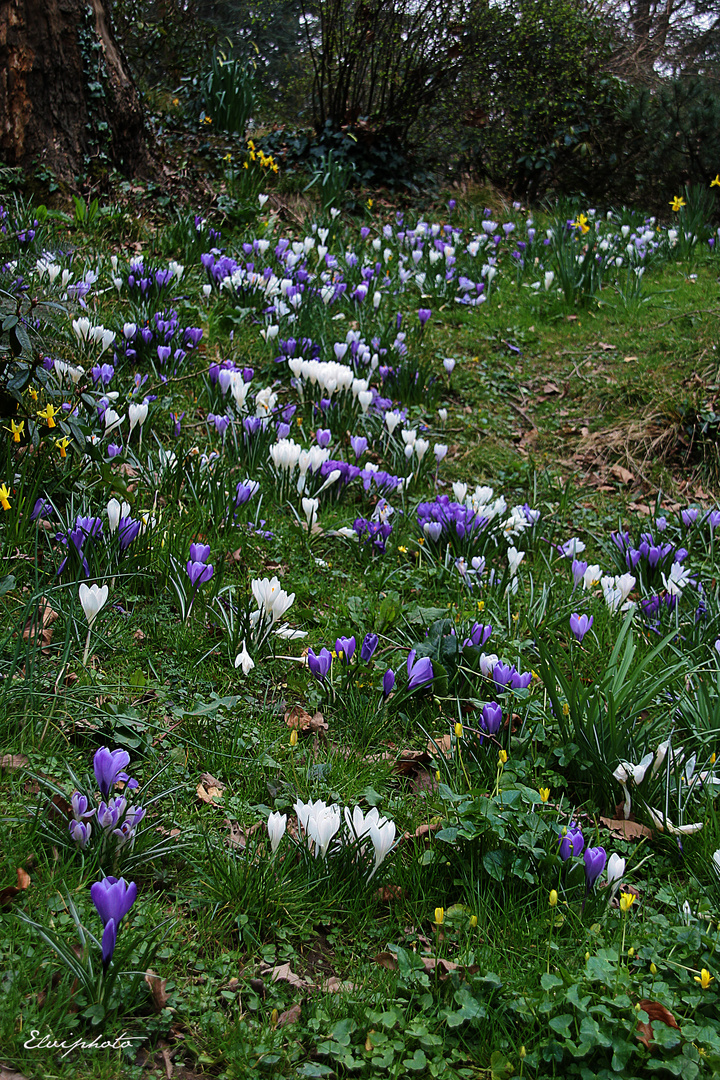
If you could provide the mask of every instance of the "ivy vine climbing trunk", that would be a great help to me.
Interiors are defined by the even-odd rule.
[[[129,176],[147,171],[150,163],[142,109],[132,75],[113,34],[107,0],[0,0],[0,159],[4,164],[26,168],[41,164],[69,183],[87,168],[88,158],[102,165],[112,165]]]

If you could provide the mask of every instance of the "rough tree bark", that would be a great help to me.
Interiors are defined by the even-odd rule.
[[[128,175],[145,172],[150,163],[145,134],[143,112],[132,76],[114,37],[105,0],[0,0],[0,160],[7,165],[27,168],[40,163],[68,182],[86,167],[87,158],[101,159]]]

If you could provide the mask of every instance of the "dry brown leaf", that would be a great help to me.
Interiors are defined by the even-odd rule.
[[[542,391],[545,396],[549,396],[557,394],[561,394],[561,390],[555,383],[551,382],[546,382],[543,387],[543,391]]]
[[[137,629],[133,635],[133,640],[138,643],[143,643],[146,639],[146,635],[141,629]]]
[[[612,466],[610,470],[613,475],[622,482],[626,484],[631,484],[635,479],[631,471],[617,464]]]
[[[226,785],[221,780],[217,779],[207,772],[204,772],[200,778],[200,782],[207,788],[214,787],[222,791]]]
[[[627,356],[623,358],[623,359],[625,363],[628,363],[637,361],[638,357],[636,356]]]
[[[653,837],[653,831],[646,826],[633,820],[628,820],[620,818],[613,819],[600,817],[600,821],[607,827],[613,836],[622,839],[636,839],[642,837]]]
[[[356,988],[356,984],[350,981],[345,981],[341,980],[336,976],[332,976],[323,982],[321,989],[328,993],[353,992]]]
[[[380,901],[386,903],[390,903],[403,898],[403,888],[397,885],[387,885],[379,887],[377,894]]]
[[[296,730],[301,734],[325,734],[328,730],[328,724],[324,719],[322,713],[318,712],[311,716],[307,711],[297,704],[292,709],[285,713],[284,719],[288,727]]]
[[[242,549],[237,547],[233,552],[228,554],[228,559],[233,562],[238,563],[242,561]]]
[[[197,787],[196,792],[199,799],[207,804],[216,805],[215,800],[222,800],[222,789],[212,785],[207,790],[201,782]]]
[[[614,345],[602,342],[598,342],[598,346],[601,350],[606,351],[616,351],[617,347]]]
[[[26,1077],[22,1074],[13,1070],[11,1067],[0,1064],[0,1080],[26,1080]]]
[[[16,755],[4,755],[0,757],[0,771],[4,770],[13,771],[23,768],[28,764],[28,758],[23,755],[20,754]]]
[[[456,963],[444,958],[420,956],[426,974],[433,974],[438,970],[440,981],[444,981],[453,971],[461,972],[466,970]],[[397,972],[398,968],[397,956],[389,951],[385,951],[376,955],[375,962],[389,970]],[[471,972],[477,968],[466,969]]]
[[[162,1012],[166,1005],[168,1000],[165,988],[167,980],[161,978],[150,971],[147,971],[144,978],[150,989],[154,1010],[158,1013]]]
[[[640,1008],[649,1016],[649,1022],[639,1023],[636,1030],[636,1037],[649,1050],[654,1039],[652,1024],[657,1021],[677,1030],[681,1030],[674,1016],[668,1009],[658,1002],[654,1002],[647,999],[643,999],[639,1001]]]
[[[299,1001],[289,1009],[280,1014],[276,1026],[280,1027],[298,1022],[301,1019],[302,1005]]]
[[[295,974],[292,970],[289,962],[284,964],[273,967],[269,965],[262,965],[259,972],[263,975],[270,975],[271,982],[285,982],[294,987],[301,989],[309,989],[314,988],[314,984],[306,980]]]
[[[446,757],[452,756],[452,737],[449,732],[441,736],[437,736],[433,739],[428,741],[427,748],[427,752],[432,756],[438,749]]]
[[[173,1069],[173,1062],[169,1051],[167,1047],[163,1047],[161,1050],[161,1056],[162,1056],[165,1068],[166,1080],[171,1080]]]
[[[58,613],[52,607],[46,597],[42,597],[36,611],[27,621],[22,633],[23,639],[31,644],[40,644],[43,649],[51,644],[53,633],[52,625],[58,617]]]
[[[25,870],[19,867],[16,871],[17,877],[17,885],[8,886],[0,890],[0,907],[8,907],[14,898],[29,887],[31,880],[29,876]]]

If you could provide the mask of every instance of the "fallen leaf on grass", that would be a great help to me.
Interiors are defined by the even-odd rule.
[[[272,983],[285,982],[294,987],[301,989],[309,989],[314,988],[314,984],[302,978],[293,972],[288,962],[284,964],[273,967],[269,965],[262,965],[260,969],[260,975],[269,975]]]
[[[29,887],[31,880],[26,871],[19,866],[16,871],[17,877],[17,885],[7,886],[0,891],[0,907],[8,907],[14,898]]]
[[[639,1023],[636,1030],[636,1038],[649,1049],[654,1039],[652,1024],[659,1021],[671,1028],[681,1030],[674,1016],[668,1009],[658,1002],[654,1002],[644,998],[639,1002],[640,1008],[649,1016],[649,1021]]]
[[[4,770],[13,771],[20,769],[26,766],[29,760],[26,756],[18,754],[19,755],[4,755],[0,757],[0,771]]]
[[[213,785],[206,788],[201,782],[197,787],[196,791],[198,798],[206,804],[215,805],[215,800],[222,800],[223,789]]]
[[[333,976],[325,980],[321,987],[322,990],[328,993],[353,992],[356,988],[356,984],[350,981],[346,981],[340,980],[337,976]]]
[[[323,717],[322,713],[318,712],[311,716],[307,711],[300,706],[296,705],[284,715],[285,722],[290,729],[295,729],[301,734],[320,733],[325,734],[328,730],[328,726]]]
[[[616,351],[617,347],[614,345],[602,342],[598,342],[598,346],[601,350],[606,351]]]
[[[377,892],[378,898],[381,902],[388,903],[402,899],[404,894],[403,893],[402,887],[395,885],[386,885],[380,887]]]
[[[165,988],[167,980],[162,979],[150,971],[146,971],[144,978],[150,989],[153,1007],[157,1013],[160,1013],[166,1005],[168,1000]]]
[[[548,382],[544,384],[542,392],[545,396],[549,396],[562,393],[561,389],[553,382]]]
[[[58,613],[51,606],[46,598],[42,596],[36,612],[27,620],[22,633],[23,639],[30,644],[40,644],[43,649],[47,648],[51,643],[53,635],[52,625],[58,617]]]
[[[22,1074],[11,1069],[11,1067],[0,1064],[0,1080],[26,1080],[26,1077]]]
[[[276,1026],[281,1027],[298,1022],[301,1018],[302,1007],[301,1003],[297,1003],[293,1006],[279,1015]]]
[[[636,839],[642,837],[653,837],[653,831],[646,826],[633,820],[619,819],[613,819],[600,817],[600,821],[607,827],[613,836],[622,839]]]
[[[428,974],[439,972],[440,981],[445,981],[453,971],[474,973],[477,969],[476,964],[466,969],[454,962],[444,958],[420,956],[424,970]],[[395,971],[399,969],[397,957],[387,950],[376,955],[375,962],[388,970]]]
[[[230,831],[227,842],[230,847],[235,847],[241,850],[245,849],[247,845],[247,840],[259,829],[265,824],[261,821],[256,823],[246,832],[237,821],[233,821],[229,819],[224,819],[223,824],[228,826]]]
[[[427,751],[431,756],[438,750],[446,757],[452,756],[452,737],[450,732],[440,736],[436,736],[432,739],[428,740]]]
[[[627,469],[619,465],[613,465],[610,470],[613,475],[623,483],[630,484],[635,480],[634,475]]]

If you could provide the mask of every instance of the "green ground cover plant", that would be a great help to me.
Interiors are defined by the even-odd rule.
[[[0,209],[0,789],[1,1075],[96,1077],[695,1077],[720,1074],[718,996],[720,595],[717,579],[719,373],[717,211],[720,183],[669,194],[666,221],[632,210],[571,203],[536,209],[477,194],[416,207],[367,198],[353,218],[322,196],[305,220],[282,221],[272,190],[278,165],[252,143],[224,159],[226,204],[216,219],[171,208],[154,218],[79,200],[72,215],[7,194]]]

